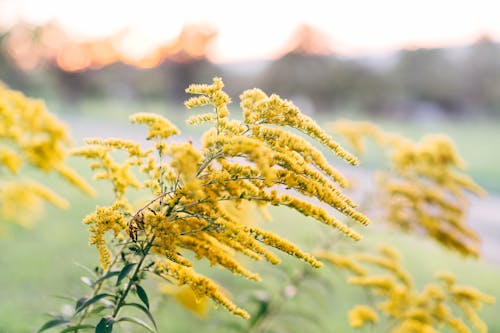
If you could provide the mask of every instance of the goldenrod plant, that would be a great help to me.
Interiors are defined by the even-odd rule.
[[[324,250],[318,252],[317,256],[338,268],[348,271],[353,276],[348,279],[348,283],[365,288],[371,296],[372,302],[368,305],[357,305],[349,313],[349,322],[353,328],[361,328],[370,324],[373,330],[393,333],[422,332],[440,332],[445,326],[458,333],[471,332],[473,328],[479,332],[487,332],[487,326],[480,318],[476,312],[485,304],[490,304],[494,302],[494,298],[481,292],[473,287],[457,284],[455,276],[451,273],[443,272],[435,274],[439,282],[427,283],[422,290],[418,290],[407,271],[402,266],[402,261],[398,252],[390,246],[382,245],[376,254],[358,253],[347,256],[340,255]],[[385,328],[376,329],[380,315],[385,317]]]
[[[25,96],[20,92],[10,89],[0,82],[0,222],[8,221],[23,225],[29,225],[34,217],[34,213],[39,210],[42,202],[47,202],[61,208],[67,207],[69,202],[46,186],[34,180],[21,176],[25,169],[35,169],[43,173],[55,172],[71,184],[88,194],[92,194],[93,190],[74,170],[68,167],[66,160],[71,142],[65,125],[53,115],[49,113],[41,100],[32,99]],[[0,231],[5,228],[0,225]]]
[[[469,203],[469,195],[481,196],[485,194],[484,190],[470,179],[464,172],[465,164],[458,154],[453,142],[445,135],[428,135],[416,142],[391,133],[387,133],[371,123],[362,122],[338,121],[331,126],[334,132],[344,137],[357,152],[362,153],[365,139],[371,139],[385,151],[390,164],[387,171],[377,173],[377,208],[383,211],[382,222],[387,222],[403,231],[410,232],[423,233],[445,247],[466,256],[479,257],[480,238],[466,223],[466,214]]]
[[[223,81],[216,77],[211,85],[191,85],[186,91],[194,96],[185,103],[187,108],[209,106],[211,111],[189,118],[189,124],[209,124],[210,128],[200,137],[201,146],[194,142],[171,142],[170,138],[180,132],[171,122],[157,114],[141,113],[130,116],[133,123],[145,125],[153,148],[144,148],[138,143],[120,139],[87,139],[85,147],[74,150],[73,154],[92,160],[91,168],[98,171],[94,178],[108,181],[112,184],[115,200],[107,206],[99,207],[84,219],[89,228],[91,245],[96,247],[100,255],[101,267],[93,272],[94,276],[85,280],[92,289],[91,294],[78,299],[72,315],[58,315],[41,327],[40,332],[58,325],[65,332],[75,332],[85,329],[93,329],[97,332],[110,332],[122,322],[133,322],[154,332],[155,323],[149,308],[149,299],[142,283],[148,276],[155,275],[174,285],[189,287],[197,299],[208,298],[235,315],[246,319],[251,315],[233,302],[216,282],[195,270],[196,259],[204,259],[214,266],[221,266],[234,274],[258,282],[262,277],[243,266],[239,254],[257,260],[265,260],[274,265],[281,261],[271,247],[304,261],[314,268],[322,267],[321,262],[282,236],[266,230],[259,226],[242,222],[231,210],[231,206],[249,205],[260,208],[270,205],[287,207],[331,227],[352,240],[361,240],[361,234],[332,213],[338,212],[361,226],[369,225],[369,219],[356,209],[356,205],[341,189],[348,184],[346,179],[310,141],[315,141],[331,154],[351,165],[357,165],[358,161],[329,136],[310,118],[302,114],[296,106],[276,95],[269,96],[257,89],[245,91],[240,97],[243,120],[231,119],[228,107],[230,99],[223,89]],[[147,190],[149,198],[145,205],[135,209],[127,195],[130,188]],[[124,315],[123,308],[133,308],[144,313],[146,320]]]
[[[390,167],[375,173],[376,187],[362,190],[371,202],[362,209],[379,223],[386,223],[403,231],[424,235],[451,250],[466,256],[479,257],[480,239],[466,223],[466,215],[469,202],[468,195],[484,195],[484,191],[465,174],[463,162],[449,138],[441,135],[429,135],[417,142],[383,131],[375,125],[367,122],[338,121],[329,126],[360,154],[364,152],[366,139],[371,139],[380,147],[386,150],[386,156]],[[421,288],[417,287],[409,272],[404,269],[401,256],[396,249],[388,245],[379,246],[378,253],[365,245],[361,253],[353,246],[348,246],[331,235],[312,253],[327,265],[335,268],[336,277],[342,270],[351,276],[345,281],[366,291],[366,304],[357,304],[346,315],[352,329],[373,332],[401,333],[405,332],[428,333],[445,331],[464,332],[487,332],[488,328],[478,314],[483,305],[493,304],[495,299],[471,286],[457,284],[454,274],[439,272],[435,274],[438,281],[429,282]],[[292,288],[296,294],[309,279],[319,288],[324,277],[303,268],[296,275],[281,286],[282,290],[274,292],[268,291],[256,301],[260,305],[255,313],[257,320],[251,320],[249,325],[240,327],[239,331],[258,332],[274,331],[285,326],[287,310],[282,306],[287,300],[287,289]],[[311,328],[322,319],[302,307],[294,318],[303,317]],[[326,327],[318,327],[318,331],[328,331]],[[375,195],[369,195],[369,191],[375,191]]]
[[[209,126],[197,140],[172,139],[181,132],[169,120],[157,114],[141,113],[130,116],[131,122],[146,127],[147,144],[116,138],[88,138],[85,146],[73,150],[73,155],[89,159],[96,179],[110,182],[113,190],[113,201],[98,207],[84,219],[90,234],[89,242],[99,252],[100,264],[82,279],[91,289],[88,294],[75,300],[74,310],[56,314],[40,328],[39,333],[56,327],[62,332],[92,331],[106,333],[123,329],[122,323],[132,323],[152,332],[157,330],[146,282],[152,276],[164,281],[154,290],[170,295],[199,318],[207,317],[209,301],[248,321],[240,320],[239,331],[269,332],[270,320],[282,310],[280,306],[295,295],[304,281],[316,279],[315,270],[325,263],[348,270],[353,276],[348,283],[363,287],[373,296],[371,304],[356,304],[348,316],[353,329],[370,326],[385,332],[436,332],[446,325],[459,332],[467,332],[471,326],[484,333],[486,328],[476,312],[483,303],[491,303],[494,299],[472,288],[457,285],[449,274],[440,275],[441,284],[431,283],[421,291],[417,289],[394,248],[384,247],[378,253],[340,254],[335,251],[338,242],[329,237],[310,254],[280,234],[266,230],[265,226],[248,219],[248,212],[259,212],[267,218],[267,206],[283,206],[321,223],[330,228],[343,243],[361,240],[362,229],[371,222],[343,189],[349,185],[348,179],[329,162],[335,157],[349,166],[356,166],[359,160],[343,148],[291,102],[257,89],[246,90],[240,97],[241,117],[231,118],[228,107],[230,100],[219,77],[212,84],[190,85],[186,91],[193,96],[184,103],[188,109],[204,107],[208,112],[189,117],[188,124]],[[461,162],[450,141],[442,137],[430,137],[417,143],[386,134],[372,125],[339,123],[334,127],[358,149],[364,136],[369,135],[389,150],[393,168],[381,183],[387,220],[406,231],[425,230],[428,236],[463,254],[478,256],[477,237],[465,224],[466,198],[464,190],[479,194],[483,191],[460,171]],[[261,281],[261,276],[246,267],[246,258],[276,265],[280,263],[280,251],[302,261],[306,266],[288,279],[280,298],[272,300],[265,293],[255,296],[259,308],[253,313],[235,303],[229,293],[213,279],[199,272],[200,261],[223,268],[234,274],[252,281]],[[140,191],[145,199],[139,206],[132,200],[131,189]],[[129,315],[134,311],[141,313],[139,317]]]

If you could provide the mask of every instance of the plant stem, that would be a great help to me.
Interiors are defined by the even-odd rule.
[[[116,318],[125,301],[126,298],[132,286],[136,280],[137,276],[141,269],[141,267],[151,248],[153,244],[155,237],[154,235],[148,242],[145,248],[143,249],[141,258],[137,264],[135,268],[132,276],[129,280],[126,288],[122,294],[118,302],[112,315],[113,318]]]
[[[125,242],[121,247],[119,251],[116,254],[112,262],[107,269],[103,272],[102,276],[104,276],[110,272],[118,261],[119,255],[124,249],[128,244],[128,242]],[[92,307],[91,305],[90,307],[86,308],[80,317],[80,318],[77,323],[77,325],[81,325],[85,319]],[[101,289],[104,282],[104,280],[94,286],[94,289],[92,293],[91,298],[97,295]],[[78,333],[78,328],[74,333]]]
[[[213,160],[223,156],[222,151],[220,148],[215,154],[211,156],[206,160],[203,163],[198,170],[196,174],[196,177],[200,176],[203,171]]]

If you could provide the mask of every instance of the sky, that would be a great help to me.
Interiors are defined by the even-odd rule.
[[[132,54],[146,53],[160,43],[170,40],[177,36],[184,25],[190,23],[202,23],[211,25],[217,29],[218,35],[210,51],[209,58],[217,62],[227,62],[275,57],[283,50],[297,26],[301,24],[310,24],[328,35],[335,52],[347,55],[360,55],[384,52],[400,48],[462,45],[472,42],[485,34],[500,40],[500,1],[490,0],[459,1],[455,0],[421,0],[417,1],[391,0],[364,1],[358,0],[325,0],[289,1],[255,0],[250,1],[218,0],[193,1],[145,0],[135,1],[119,0],[0,0],[0,25],[7,26],[19,20],[41,24],[55,19],[76,38],[94,38],[113,34],[128,28],[127,47]]]

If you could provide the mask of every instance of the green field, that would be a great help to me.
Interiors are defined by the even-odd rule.
[[[9,228],[9,233],[0,237],[0,246],[3,250],[0,260],[0,333],[22,333],[34,332],[48,318],[44,313],[58,310],[66,303],[55,295],[67,294],[80,297],[86,288],[79,278],[87,273],[79,265],[95,266],[97,262],[97,251],[87,245],[87,230],[80,220],[98,204],[105,205],[110,203],[110,189],[97,183],[98,196],[89,199],[54,177],[43,177],[42,181],[64,195],[73,204],[69,210],[63,211],[49,207],[41,218],[29,230],[13,226]],[[431,279],[435,270],[448,270],[456,273],[460,282],[473,285],[485,292],[493,295],[499,300],[495,305],[486,307],[480,314],[490,326],[490,332],[500,332],[500,283],[500,266],[482,261],[464,260],[454,254],[446,252],[432,242],[413,236],[394,234],[376,227],[371,227],[367,233],[367,241],[356,244],[347,240],[341,241],[341,246],[357,246],[362,249],[386,240],[400,249],[404,255],[405,265],[412,273],[419,287]],[[289,299],[276,313],[275,322],[282,332],[352,332],[347,323],[346,312],[352,306],[366,301],[366,295],[344,284],[345,276],[325,267],[319,274],[326,283],[320,284],[312,280],[299,284],[297,295]],[[468,162],[471,173],[476,180],[492,191],[500,191],[500,155],[492,148],[500,139],[496,124],[491,122],[469,123],[442,123],[434,125],[384,121],[382,126],[389,130],[397,130],[406,135],[416,137],[425,132],[445,132],[455,139],[461,153]],[[185,311],[172,299],[156,294],[157,282],[152,280],[148,285],[154,309],[160,332],[231,332],[220,324],[229,322],[244,325],[242,320],[232,318],[223,309],[213,310],[205,320],[197,319]],[[260,290],[266,290],[271,297],[279,294],[287,283],[286,276],[282,272],[294,273],[303,269],[303,264],[294,260],[285,260],[281,268],[272,268],[260,263],[248,263],[262,274],[264,282],[260,284],[243,281],[219,269],[208,270],[204,262],[200,266],[202,271],[206,271],[223,285],[239,305],[250,310],[255,309],[255,304],[251,300],[251,295]],[[326,229],[284,209],[274,209],[274,221],[264,227],[277,231],[300,244],[307,250],[312,250]],[[80,129],[76,134],[77,141],[84,136],[95,136],[95,128],[89,127],[87,131]],[[90,179],[85,163],[72,161],[73,165]],[[367,166],[377,164],[376,152],[367,157]],[[301,313],[305,317],[314,314],[315,325],[296,314]],[[123,326],[123,332],[143,332],[144,330]],[[113,106],[125,117],[132,112],[128,109],[122,111],[121,106]],[[125,126],[126,121],[113,122],[114,127]],[[160,107],[152,106],[143,111],[159,111]],[[106,121],[100,121],[99,126],[106,130]],[[187,135],[197,135],[195,130]]]
[[[81,296],[86,287],[80,281],[80,276],[88,274],[77,263],[91,266],[98,261],[95,249],[88,247],[85,228],[80,222],[86,211],[90,211],[99,198],[85,199],[73,192],[69,195],[81,204],[73,206],[71,211],[63,212],[50,209],[45,217],[29,230],[13,230],[11,234],[0,239],[0,246],[5,249],[1,259],[2,273],[0,277],[1,288],[0,293],[0,333],[32,332],[48,318],[44,313],[60,309],[66,303],[54,295]],[[276,315],[275,320],[287,332],[350,332],[345,312],[352,306],[366,301],[366,295],[351,287],[346,287],[344,280],[345,276],[329,268],[322,268],[320,274],[328,283],[319,285],[314,278],[299,285],[297,296],[289,300]],[[383,241],[395,245],[404,253],[405,265],[413,274],[417,284],[421,286],[432,278],[433,272],[437,270],[448,270],[456,273],[461,283],[471,284],[500,299],[500,267],[480,261],[464,260],[441,249],[433,243],[411,236],[396,235],[380,230],[371,230],[366,242],[355,244],[348,240],[342,240],[342,247],[358,246],[361,250]],[[285,272],[292,274],[304,268],[304,264],[293,260],[285,260],[282,268],[271,268],[263,264],[253,264],[254,268],[262,273],[264,282],[260,284],[244,281],[219,269],[212,270],[210,274],[224,286],[238,304],[251,310],[256,306],[248,299],[256,290],[266,290],[271,295],[280,294],[287,283]],[[242,320],[233,318],[222,309],[213,310],[205,320],[197,319],[185,311],[172,298],[152,296],[152,302],[160,332],[189,332],[201,330],[205,332],[226,332],[220,322],[236,322],[242,324]],[[280,232],[309,250],[313,249],[317,239],[326,229],[293,213],[280,209],[273,211],[274,219],[267,227]],[[490,327],[490,332],[500,332],[500,324],[497,319],[500,308],[498,304],[484,308],[481,314]],[[317,327],[309,321],[297,319],[297,313],[315,315]],[[150,295],[156,295],[157,280],[147,284]],[[135,328],[124,332],[144,332]],[[206,265],[202,263],[201,269],[207,271]]]

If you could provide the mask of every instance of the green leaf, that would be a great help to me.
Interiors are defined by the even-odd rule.
[[[65,320],[65,317],[60,313],[52,311],[52,312],[45,313],[43,314],[51,317],[55,319],[64,320]]]
[[[64,319],[55,319],[47,322],[37,331],[39,333],[44,331],[53,327],[60,326],[70,323],[68,320]]]
[[[119,285],[121,281],[125,278],[135,265],[134,263],[130,263],[126,265],[125,265],[119,274],[116,283],[116,285]]]
[[[75,265],[83,269],[93,275],[97,275],[95,274],[97,273],[88,267],[79,263],[75,263]]]
[[[81,279],[82,282],[90,287],[93,287],[94,283],[91,279],[85,276],[82,276]]]
[[[75,310],[79,309],[83,303],[84,303],[90,298],[88,297],[82,297],[80,298],[76,301]]]
[[[125,321],[134,323],[139,325],[154,333],[157,332],[156,330],[152,328],[143,321],[140,319],[133,317],[123,317],[119,319],[116,321],[121,321],[119,322]]]
[[[133,252],[137,255],[140,255],[142,252],[141,248],[136,244],[134,243],[129,246],[129,250]]]
[[[261,317],[266,315],[268,313],[269,309],[269,302],[267,301],[260,301],[259,303],[259,307],[256,313],[252,315],[253,316],[249,319],[249,323],[250,327],[253,327],[254,324],[261,319]]]
[[[109,306],[101,305],[97,306],[95,306],[89,313],[89,315],[96,315],[103,311],[104,309],[109,308]]]
[[[105,317],[100,320],[95,329],[95,333],[111,333],[113,328],[113,325],[115,321],[114,318],[110,317]]]
[[[80,304],[80,306],[76,308],[75,313],[76,314],[77,314],[89,306],[102,299],[106,297],[112,296],[114,296],[108,293],[100,293],[102,294],[95,295],[95,296],[91,298],[86,300]]]
[[[52,297],[60,299],[69,301],[74,302],[75,302],[78,300],[74,297],[63,295],[51,295],[51,297]]]
[[[95,326],[87,324],[82,324],[80,325],[72,326],[68,327],[61,331],[60,332],[60,333],[64,333],[73,332],[80,330],[91,329],[95,328]]]
[[[112,271],[110,272],[109,272],[95,281],[95,284],[101,283],[103,281],[119,274],[121,272],[119,271]]]
[[[148,297],[145,291],[140,285],[136,285],[137,293],[137,294],[140,299],[146,306],[149,310],[149,302]]]
[[[126,303],[122,305],[125,306],[130,306],[135,307],[139,309],[145,313],[153,324],[155,328],[156,330],[157,328],[157,326],[154,319],[152,315],[147,308],[140,304],[136,303]]]

